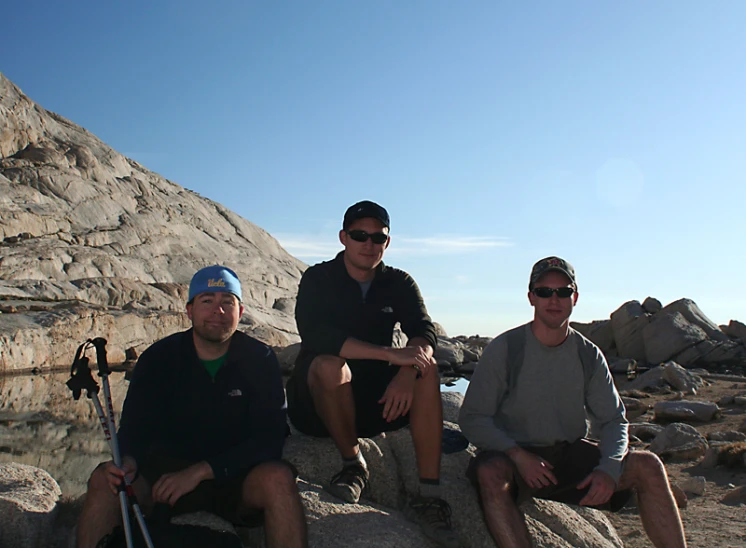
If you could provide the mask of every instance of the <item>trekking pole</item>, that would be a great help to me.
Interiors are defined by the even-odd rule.
[[[97,359],[98,374],[101,379],[104,390],[104,395],[107,405],[106,419],[108,423],[108,430],[104,429],[110,444],[116,467],[122,467],[122,461],[118,443],[110,385],[108,378],[110,371],[108,364],[105,348],[107,341],[101,337],[97,337],[89,342],[95,347]],[[125,475],[124,482],[126,495],[131,505],[147,548],[154,548],[152,541],[145,522],[144,517],[129,479]]]
[[[122,467],[117,444],[115,454],[114,449],[115,430],[109,422],[98,397],[99,387],[91,375],[88,358],[84,355],[86,349],[92,345],[89,339],[78,348],[71,370],[71,377],[66,384],[71,390],[76,401],[80,398],[82,390],[86,391],[87,397],[92,400],[112,453],[114,462],[117,467]],[[132,548],[133,544],[132,533],[127,504],[129,498],[141,529],[142,534],[148,548],[154,548],[147,530],[146,525],[129,480],[125,476],[125,487],[119,486],[119,495],[124,533],[127,547]]]

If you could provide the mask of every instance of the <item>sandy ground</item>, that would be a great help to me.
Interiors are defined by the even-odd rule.
[[[706,478],[706,489],[703,496],[689,495],[686,507],[681,510],[688,546],[693,548],[746,547],[746,507],[743,503],[734,505],[720,502],[724,495],[735,488],[746,484],[746,468],[731,469],[721,466],[709,469],[702,468],[698,461],[685,462],[667,462],[666,466],[672,484],[678,484],[690,477],[701,476]],[[637,509],[633,502],[631,507],[625,508],[617,514],[609,516],[627,548],[648,548],[654,546],[644,532]],[[739,430],[746,420],[746,408],[732,405],[723,408],[722,417],[709,423],[692,423],[703,435],[718,431]],[[710,380],[711,385],[704,388],[695,396],[686,396],[686,400],[693,400],[718,402],[722,396],[746,394],[746,382]],[[656,401],[674,399],[672,394],[657,394],[643,400],[651,405]],[[632,421],[635,422],[648,422],[652,420],[652,411]]]

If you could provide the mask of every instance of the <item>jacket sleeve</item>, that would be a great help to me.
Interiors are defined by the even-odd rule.
[[[414,279],[409,275],[404,272],[404,276],[400,283],[401,304],[402,308],[400,312],[399,319],[402,330],[407,336],[410,339],[417,337],[423,337],[429,342],[434,350],[437,346],[437,337],[435,328],[428,313],[420,291]]]
[[[164,388],[162,382],[165,376],[161,362],[159,358],[160,350],[154,347],[149,347],[139,358],[134,369],[122,410],[118,434],[118,440],[121,455],[133,457],[137,463],[141,463],[142,458],[155,438],[160,418],[165,416],[163,392]]]
[[[317,267],[310,267],[302,276],[297,297],[295,314],[298,331],[304,345],[312,353],[316,355],[323,354],[338,356],[349,335],[346,331],[334,325],[332,313],[332,308],[334,300],[334,292],[331,279],[323,270]]]
[[[267,461],[276,461],[281,459],[287,430],[285,394],[283,388],[280,369],[277,359],[271,348],[267,348],[266,354],[260,358],[259,363],[252,363],[251,367],[253,378],[251,382],[257,388],[251,392],[250,407],[246,420],[247,436],[241,443],[207,461],[211,467],[217,482],[226,480]]]
[[[586,389],[586,410],[593,425],[598,429],[601,458],[595,469],[607,472],[617,483],[622,472],[624,458],[628,451],[628,422],[626,418],[624,406],[615,386],[605,358],[600,350],[596,347],[596,366]]]
[[[459,415],[459,424],[463,433],[470,442],[482,450],[490,450],[505,451],[517,445],[515,441],[495,424],[495,417],[507,393],[507,345],[505,337],[497,337],[484,350],[470,381]]]

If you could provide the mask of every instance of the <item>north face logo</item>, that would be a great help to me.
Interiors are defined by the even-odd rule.
[[[393,313],[393,308],[389,306],[387,306],[381,309],[381,311],[385,313]]]
[[[228,396],[235,397],[242,396],[242,391],[239,389],[234,389],[229,392],[228,391]]]

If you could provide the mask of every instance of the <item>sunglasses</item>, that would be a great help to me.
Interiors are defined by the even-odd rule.
[[[352,230],[350,231],[346,231],[350,238],[357,242],[361,242],[362,243],[367,242],[368,239],[371,239],[374,244],[382,244],[386,243],[388,239],[388,235],[382,232],[371,233],[361,230]]]
[[[568,298],[572,296],[575,291],[575,289],[571,287],[549,288],[550,287],[537,287],[532,290],[532,293],[538,297],[543,298],[551,298],[554,293],[560,298]]]

